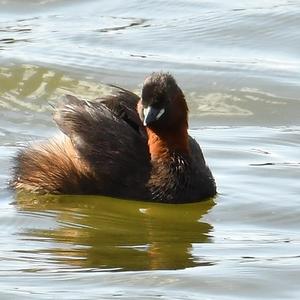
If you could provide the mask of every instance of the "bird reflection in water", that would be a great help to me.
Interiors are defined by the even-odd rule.
[[[26,236],[26,241],[51,241],[51,245],[47,248],[39,248],[37,253],[47,253],[49,260],[69,266],[78,268],[93,268],[118,271],[145,270],[180,269],[210,264],[193,255],[192,243],[206,243],[211,242],[210,234],[213,229],[212,225],[200,219],[214,206],[213,200],[198,203],[175,205],[122,200],[111,198],[95,196],[73,196],[36,195],[28,193],[21,192],[16,195],[16,203],[19,213],[25,213],[33,218],[42,213],[49,213],[55,225],[46,227],[41,217],[41,228],[23,228],[22,236]],[[41,247],[45,247],[45,243],[41,243]]]

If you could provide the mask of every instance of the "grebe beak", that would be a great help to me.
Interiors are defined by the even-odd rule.
[[[158,120],[165,112],[165,110],[164,108],[160,109],[155,108],[152,106],[148,106],[148,107],[143,109],[144,118],[143,125],[146,126],[153,122]]]

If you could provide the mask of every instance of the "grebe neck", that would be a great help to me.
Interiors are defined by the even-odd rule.
[[[188,137],[187,124],[185,124],[173,130],[164,131],[162,130],[154,130],[150,128],[146,128],[148,136],[148,142],[149,150],[151,157],[151,161],[158,161],[169,160],[174,153],[178,154],[189,155]]]

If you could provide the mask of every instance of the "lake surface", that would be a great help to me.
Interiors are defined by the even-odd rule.
[[[52,0],[10,1],[0,0],[0,261],[0,299],[7,299],[162,299],[300,299],[300,11],[299,1],[278,0],[230,1],[137,1],[82,1]],[[52,120],[50,103],[56,103],[64,93],[69,93],[92,99],[111,92],[106,83],[121,85],[138,93],[146,75],[158,70],[170,71],[185,92],[190,109],[190,133],[200,143],[217,182],[219,194],[213,199],[199,203],[180,205],[165,205],[90,196],[39,196],[22,193],[16,195],[7,188],[14,157],[17,150],[29,141],[46,139],[58,132]]]

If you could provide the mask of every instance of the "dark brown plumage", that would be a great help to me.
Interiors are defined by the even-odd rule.
[[[118,94],[92,102],[80,100],[73,96],[67,95],[65,100],[55,108],[54,119],[60,129],[65,134],[62,138],[30,146],[20,151],[17,156],[11,185],[16,188],[42,193],[73,194],[99,194],[123,198],[170,203],[182,203],[198,201],[216,195],[216,186],[212,175],[206,164],[201,150],[197,142],[188,135],[188,108],[183,94],[171,74],[161,73],[153,73],[144,82],[141,99],[136,95],[119,87]]]

